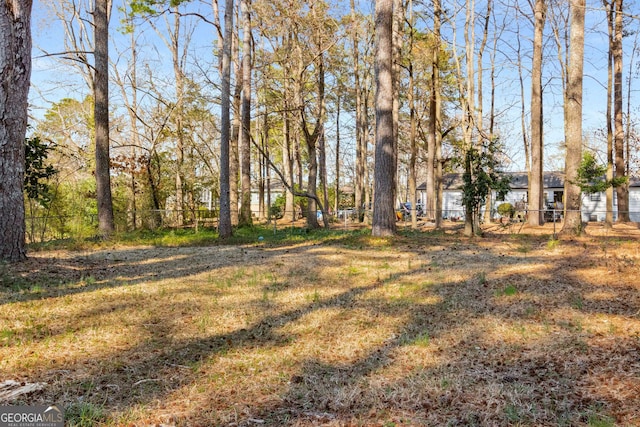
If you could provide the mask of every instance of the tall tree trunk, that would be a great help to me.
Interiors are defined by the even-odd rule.
[[[0,3],[0,156],[0,208],[0,259],[13,262],[26,259],[25,244],[25,211],[23,189],[25,157],[25,139],[27,123],[28,94],[29,90],[31,70],[31,18],[32,0],[12,0]]]
[[[369,118],[370,104],[370,96],[372,88],[372,76],[367,74],[365,80],[365,86],[362,91],[362,136],[361,140],[362,144],[362,148],[361,153],[362,157],[361,161],[363,166],[363,180],[364,202],[361,211],[361,218],[364,223],[370,224],[372,220],[371,206],[373,205],[373,187],[371,182],[372,168],[374,166],[369,164],[369,144],[375,147],[375,136],[371,135],[372,131]]]
[[[639,36],[636,31],[633,44],[631,48],[629,62],[627,85],[627,100],[626,104],[627,118],[631,118],[632,92],[633,94],[632,85],[634,79],[631,77],[636,66],[635,58],[638,48],[638,40]],[[627,119],[626,124],[626,128],[624,138],[626,157],[626,163],[625,168],[626,176],[630,177],[630,168],[632,160],[631,157],[631,134],[632,120]]]
[[[290,183],[294,184],[293,152],[292,145],[292,135],[291,110],[290,99],[292,98],[291,83],[291,67],[288,55],[291,51],[292,40],[292,36],[289,31],[286,36],[286,48],[287,56],[283,65],[284,78],[283,87],[283,121],[282,119],[283,129],[282,160],[285,179]],[[296,218],[294,202],[295,200],[293,192],[287,190],[285,193],[285,204],[284,219],[288,221],[292,221]]]
[[[409,64],[409,85],[408,90],[410,117],[410,128],[409,133],[410,155],[408,169],[408,178],[409,196],[412,209],[411,218],[412,228],[417,229],[417,205],[418,207],[416,189],[416,166],[418,150],[417,143],[417,120],[415,108],[414,80],[412,64]]]
[[[442,183],[443,167],[442,152],[441,117],[440,80],[439,57],[440,46],[441,10],[441,5],[440,0],[433,0],[434,20],[433,30],[434,38],[434,48],[432,52],[431,63],[432,70],[429,106],[429,123],[428,142],[433,152],[428,168],[435,169],[433,175],[433,184],[432,193],[427,192],[427,197],[434,200],[432,206],[436,229],[442,228]]]
[[[411,220],[412,228],[417,229],[417,206],[418,208],[416,189],[416,166],[418,150],[417,143],[417,121],[415,103],[415,80],[414,76],[413,63],[411,62],[407,65],[409,81],[408,86],[408,95],[407,93],[410,114],[409,143],[410,149],[408,171],[408,182],[410,203],[412,207]],[[409,6],[409,52],[413,53],[414,29],[413,2],[409,1]]]
[[[394,170],[393,197],[395,202],[398,198],[397,196],[398,180],[398,156],[400,103],[400,76],[402,57],[402,36],[403,26],[405,19],[403,0],[393,0],[392,11],[393,15],[392,22],[392,55],[393,113],[393,136]]]
[[[337,94],[336,109],[336,149],[335,156],[335,187],[334,210],[334,214],[338,215],[337,214],[339,208],[340,194],[340,122],[341,102],[341,98],[340,94]]]
[[[482,140],[493,138],[493,134],[485,132],[484,108],[484,53],[488,38],[489,25],[492,12],[493,0],[488,0],[484,18],[483,33],[482,38],[478,52],[477,61],[477,125]],[[484,217],[486,223],[490,222],[492,214],[492,190],[489,188],[485,202],[485,210]],[[492,116],[489,121],[493,121]]]
[[[545,7],[544,0],[535,0],[534,9],[534,29],[533,56],[531,76],[531,170],[529,182],[529,212],[528,217],[530,226],[541,226],[544,222],[544,210],[543,151],[543,126],[542,77],[543,33],[545,22]]]
[[[230,180],[229,159],[230,135],[230,114],[231,70],[230,64],[231,60],[231,41],[233,29],[233,18],[234,0],[225,0],[224,23],[224,33],[222,71],[221,104],[221,125],[220,164],[220,202],[219,225],[218,230],[220,238],[231,238],[232,232],[230,204],[230,189],[229,184]]]
[[[180,51],[180,15],[177,7],[174,7],[174,27],[173,32],[170,32],[171,38],[171,42],[169,45],[172,55],[172,60],[174,73],[176,96],[175,116],[176,132],[176,159],[175,182],[175,209],[176,213],[175,218],[177,227],[185,224],[185,188],[184,165],[185,136],[184,131],[184,74],[181,66]]]
[[[622,38],[623,34],[623,0],[614,0],[615,7],[614,46],[613,54],[614,70],[614,129],[615,134],[614,138],[615,154],[615,177],[620,180],[626,176],[624,141],[624,135],[622,111],[623,102],[622,95],[622,87],[623,83],[622,78],[623,56]],[[618,207],[618,222],[630,222],[629,207],[629,194],[628,183],[616,187]]]
[[[329,205],[328,196],[328,178],[326,160],[326,152],[325,129],[324,121],[325,121],[326,102],[325,97],[325,54],[321,53],[316,61],[316,65],[318,70],[318,105],[316,121],[317,137],[317,143],[318,166],[319,180],[322,191],[322,199],[320,209],[322,212],[323,223],[328,227],[328,209]],[[318,39],[318,45],[319,51],[323,53],[324,45],[322,39],[322,35]]]
[[[127,96],[127,92],[125,82],[118,78],[122,96],[127,107],[129,120],[132,131],[131,138],[132,142],[131,155],[134,162],[137,163],[137,153],[138,149],[141,145],[138,129],[138,120],[136,115],[138,110],[138,100],[137,95],[138,91],[137,66],[137,54],[138,50],[137,46],[135,29],[130,30],[130,47],[131,51],[130,68],[130,75],[129,75],[131,91],[131,99]],[[138,222],[137,213],[137,199],[136,195],[137,189],[136,175],[134,171],[136,164],[131,166],[131,196],[130,203],[131,219],[133,226],[133,230],[137,229]],[[126,19],[127,25],[131,25],[132,21],[131,16],[126,15]]]
[[[110,166],[109,113],[109,75],[108,71],[109,63],[108,49],[109,37],[108,27],[111,2],[103,0],[96,0],[94,9],[95,65],[93,84],[94,94],[94,109],[95,131],[96,190],[98,213],[98,228],[102,237],[107,237],[114,232],[114,219],[111,190]]]
[[[524,66],[521,51],[521,42],[519,22],[518,16],[516,18],[517,31],[515,40],[518,69],[518,78],[520,93],[520,124],[524,150],[525,168],[529,181],[531,180],[531,170],[530,141],[528,137],[528,132],[526,120],[526,111],[525,88],[523,70]]]
[[[527,118],[525,94],[523,70],[522,57],[520,49],[520,38],[519,33],[516,37],[518,64],[518,81],[520,84],[520,128],[522,132],[522,143],[524,150],[524,163],[529,181],[531,181],[531,142],[528,137],[529,134],[527,130]],[[520,31],[518,26],[518,32]]]
[[[316,150],[316,143],[317,139],[312,135],[305,135],[305,139],[308,155],[307,193],[316,195],[317,190],[318,164]],[[307,201],[307,228],[312,229],[319,228],[317,213],[318,206],[314,199],[309,198]]]
[[[282,157],[283,166],[285,178],[287,182],[294,183],[294,176],[292,152],[291,129],[291,119],[288,109],[288,102],[285,100],[285,108],[283,123],[283,134]],[[291,221],[295,219],[294,194],[290,191],[286,191],[285,196],[285,203],[284,220]],[[287,88],[287,83],[285,78],[285,99],[286,99],[288,95]]]
[[[569,234],[581,234],[581,192],[580,188],[575,182],[582,157],[582,107],[583,91],[582,87],[583,77],[584,45],[585,11],[585,0],[570,0],[570,12],[571,18],[570,29],[568,79],[566,88],[565,107],[565,131],[566,149],[565,172],[565,221],[562,232]]]
[[[318,110],[313,131],[309,132],[306,116],[304,104],[301,94],[301,88],[298,89],[298,102],[300,110],[300,122],[306,145],[308,159],[307,194],[312,195],[316,195],[317,191],[318,170],[317,147],[318,141],[323,132],[324,104],[324,95],[325,91],[324,82],[324,59],[322,54],[317,61],[318,73],[318,94]],[[307,227],[313,229],[319,227],[317,216],[318,205],[316,199],[307,198]],[[297,74],[301,77],[302,73]]]
[[[375,11],[375,35],[376,39],[375,54],[375,73],[376,89],[375,98],[376,120],[376,131],[374,181],[374,204],[372,226],[372,236],[393,236],[396,231],[395,212],[394,208],[395,200],[395,152],[393,112],[393,49],[392,36],[393,0],[376,0]]]
[[[251,44],[251,29],[250,0],[241,0],[241,4],[243,21],[243,43],[242,72],[243,76],[242,103],[242,127],[241,152],[241,190],[242,198],[239,222],[240,225],[252,225],[251,204],[251,172],[250,168],[251,160],[251,144],[250,140],[251,122]]]
[[[328,175],[327,171],[326,150],[326,144],[324,126],[318,138],[318,156],[319,178],[322,193],[323,213],[323,217],[326,216],[329,207],[328,192]]]
[[[426,150],[426,199],[425,203],[427,219],[432,220],[436,220],[436,211],[437,207],[436,200],[436,152],[437,129],[436,118],[436,102],[437,90],[435,86],[436,81],[435,78],[438,69],[436,64],[438,53],[434,47],[432,62],[432,69],[429,93],[429,119],[427,125]]]
[[[355,161],[354,194],[354,199],[357,218],[358,222],[362,217],[361,212],[363,205],[365,185],[366,141],[366,136],[363,127],[364,120],[362,103],[363,97],[361,86],[359,47],[359,41],[355,2],[350,0],[351,12],[351,34],[354,83],[355,111],[356,157]]]
[[[256,156],[260,159],[261,168],[260,199],[262,206],[260,210],[261,213],[260,218],[261,220],[268,219],[270,220],[270,209],[271,205],[270,194],[270,188],[267,187],[270,185],[270,171],[269,164],[266,158],[270,155],[268,145],[270,128],[269,127],[268,117],[265,110],[263,117],[263,122],[261,132],[261,148],[265,155],[266,156]]]
[[[239,56],[240,54],[238,36],[234,30],[232,42],[232,56],[234,64],[233,74],[235,77],[235,86],[233,91],[232,106],[233,117],[231,123],[230,148],[230,183],[230,202],[231,222],[233,226],[238,225],[239,221],[239,181],[240,173],[239,144],[241,128],[242,81],[243,77],[241,69],[241,62]]]
[[[461,97],[463,113],[462,120],[462,130],[465,148],[465,173],[472,175],[471,162],[467,162],[469,150],[473,149],[473,144],[474,132],[473,125],[475,117],[472,104],[475,100],[474,67],[474,52],[475,30],[475,0],[469,0],[466,4],[465,24],[464,29],[466,71],[465,70],[466,79],[462,80],[463,74],[456,54],[457,70],[460,81],[458,84]],[[469,237],[474,235],[478,231],[477,224],[476,210],[465,207],[465,218],[464,235]]]
[[[606,115],[607,149],[607,163],[606,178],[610,183],[613,179],[614,173],[614,153],[613,130],[612,104],[613,96],[613,62],[614,40],[614,10],[613,2],[605,2],[605,6],[607,14],[608,34],[608,62],[607,100]],[[613,206],[614,188],[610,185],[606,190],[606,203],[605,226],[610,229],[613,224]]]

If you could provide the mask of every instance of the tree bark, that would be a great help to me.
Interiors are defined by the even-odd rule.
[[[336,108],[336,131],[335,174],[335,184],[334,209],[334,213],[336,216],[339,209],[340,195],[340,131],[341,95],[337,93]]]
[[[393,112],[393,51],[392,34],[393,0],[377,0],[375,7],[375,35],[376,39],[375,54],[375,75],[376,87],[375,98],[376,120],[376,133],[374,180],[374,204],[372,226],[372,236],[393,236],[396,231],[395,211],[394,207],[395,183],[395,152]]]
[[[286,46],[285,50],[287,53],[282,66],[284,75],[283,90],[283,119],[282,121],[283,131],[282,160],[285,182],[294,183],[294,177],[292,139],[291,133],[292,129],[291,110],[290,100],[292,95],[291,84],[291,63],[289,55],[291,51],[292,40],[292,36],[289,31],[286,36]],[[292,221],[296,219],[295,208],[295,200],[293,192],[286,190],[285,197],[285,209],[283,218],[287,221]]]
[[[623,0],[614,0],[615,19],[614,32],[613,54],[614,72],[614,135],[615,157],[615,177],[620,180],[626,176],[624,141],[624,135],[622,111],[623,102],[622,93],[623,77],[622,79],[623,56],[622,38],[623,34]],[[617,222],[630,222],[629,207],[629,192],[627,183],[616,187],[618,216]]]
[[[233,74],[236,78],[231,104],[232,104],[231,110],[233,113],[233,117],[231,121],[230,148],[229,147],[230,164],[229,168],[230,204],[231,222],[233,227],[239,224],[239,189],[240,167],[239,143],[241,128],[242,85],[242,81],[243,77],[241,69],[241,62],[239,56],[239,46],[238,37],[235,30],[232,41],[232,51],[231,56],[233,59]]]
[[[355,4],[354,0],[351,0],[351,30],[352,52],[354,83],[355,111],[356,157],[355,161],[354,194],[354,202],[358,222],[364,216],[360,214],[364,204],[365,181],[366,145],[366,136],[363,127],[364,122],[362,101],[363,97],[361,86],[358,27],[357,24]]]
[[[399,164],[398,153],[400,104],[400,66],[402,59],[402,30],[405,19],[404,12],[404,4],[403,0],[393,0],[392,7],[392,77],[393,93],[392,97],[393,103],[393,151],[394,155],[393,194],[394,204],[398,199],[397,195],[398,181],[398,162]]]
[[[328,190],[328,174],[327,170],[326,149],[326,144],[324,126],[318,138],[318,159],[319,177],[319,181],[321,189],[322,196],[323,210],[323,218],[327,215],[327,211],[329,207]]]
[[[413,229],[417,229],[417,214],[416,173],[416,165],[418,152],[417,139],[417,122],[415,102],[415,82],[413,65],[410,61],[407,67],[409,80],[408,85],[408,95],[407,93],[409,108],[409,145],[410,149],[408,169],[408,182],[410,203],[412,207],[411,218],[411,224]],[[409,52],[413,54],[414,28],[413,3],[410,2],[409,18],[408,22],[409,26]]]
[[[434,48],[431,59],[432,67],[431,86],[429,104],[429,143],[432,150],[433,150],[432,161],[427,168],[435,168],[433,176],[433,193],[427,193],[427,197],[435,200],[432,206],[436,229],[442,228],[442,179],[443,171],[442,148],[441,123],[440,71],[439,66],[440,37],[441,19],[441,4],[440,0],[433,0],[434,20],[433,32],[434,36]]]
[[[233,18],[234,0],[225,0],[224,23],[224,33],[222,71],[221,102],[221,130],[220,159],[220,207],[218,232],[220,238],[231,238],[232,232],[230,204],[230,189],[229,184],[230,180],[229,169],[230,125],[230,105],[231,71],[230,65],[231,59],[231,42],[233,27]]]
[[[565,172],[565,222],[561,233],[579,235],[581,231],[581,191],[579,186],[575,183],[578,169],[582,159],[582,117],[584,42],[585,12],[585,0],[570,0],[570,7],[571,20],[570,24],[569,59],[568,76],[565,101],[565,131],[566,149]]]
[[[544,0],[535,0],[534,9],[534,33],[531,84],[531,169],[529,181],[529,210],[528,217],[530,226],[541,226],[544,222],[544,207],[543,156],[543,114],[542,91],[542,77],[543,33],[545,21],[545,9]]]
[[[25,155],[25,140],[27,121],[28,98],[31,70],[31,28],[30,23],[32,0],[8,0],[0,3],[0,184],[0,259],[13,262],[26,259],[25,244],[25,212],[23,190]]]
[[[614,169],[614,153],[612,109],[613,89],[613,62],[614,40],[614,21],[613,2],[605,2],[605,6],[607,15],[608,33],[608,69],[606,117],[607,159],[607,163],[606,178],[610,183],[613,179]],[[611,228],[613,224],[613,206],[614,188],[610,185],[606,190],[606,202],[605,227]]]
[[[515,41],[516,47],[515,51],[517,56],[516,60],[518,65],[518,77],[520,101],[520,125],[524,152],[525,166],[525,170],[530,182],[531,172],[530,143],[528,136],[526,117],[526,111],[525,88],[523,71],[524,65],[522,60],[520,27],[519,22],[519,16],[516,16],[516,23],[517,29]]]
[[[108,71],[109,63],[108,49],[109,37],[108,25],[111,2],[103,0],[96,0],[94,14],[94,51],[95,60],[93,84],[94,96],[95,144],[95,156],[96,164],[95,171],[99,234],[106,238],[114,232],[114,219],[112,201],[110,173],[109,105],[109,75]]]
[[[241,192],[242,196],[239,223],[242,226],[248,226],[252,225],[251,203],[251,144],[250,140],[251,122],[251,31],[250,0],[241,0],[241,5],[243,21],[243,30],[242,85],[242,134],[240,151],[241,157]]]

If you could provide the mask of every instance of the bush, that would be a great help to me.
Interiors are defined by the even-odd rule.
[[[497,211],[501,216],[510,218],[514,215],[515,211],[515,207],[510,203],[502,203],[497,207]]]

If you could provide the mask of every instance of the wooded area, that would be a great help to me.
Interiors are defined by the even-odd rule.
[[[34,45],[37,70],[56,70],[45,77],[33,74],[29,136],[48,146],[46,162],[58,172],[44,177],[41,198],[25,197],[28,241],[97,233],[106,238],[116,230],[193,226],[198,217],[215,217],[221,237],[230,237],[235,226],[271,219],[273,203],[281,205],[284,218],[292,220],[301,210],[311,229],[327,223],[342,209],[356,210],[356,219],[370,223],[374,235],[394,234],[397,203],[424,204],[426,218],[441,227],[442,175],[449,171],[466,172],[464,208],[467,234],[477,234],[483,205],[491,206],[489,191],[500,188],[499,172],[513,168],[529,173],[529,220],[532,225],[543,223],[544,197],[541,172],[554,167],[565,171],[565,231],[579,233],[581,188],[575,182],[584,151],[592,153],[607,170],[607,225],[613,222],[614,203],[621,223],[629,220],[629,177],[638,171],[636,107],[634,97],[638,21],[632,4],[623,6],[622,0],[599,2],[534,1],[404,1],[349,3],[286,1],[176,1],[142,0],[107,3],[87,0],[64,0],[39,3],[38,14],[56,18],[38,22],[36,34],[61,36]],[[3,258],[21,259],[21,229],[8,225],[21,215],[20,201],[4,191],[3,229],[19,230],[15,236],[3,232]],[[606,89],[594,110],[592,97],[586,109],[581,100],[595,90],[593,80]],[[2,13],[29,13],[30,1],[13,1]],[[23,172],[11,169],[18,158],[3,154],[3,174],[18,176]],[[608,64],[608,73],[588,66],[589,79],[585,80],[585,42],[588,63]],[[3,139],[19,148],[21,130],[9,138],[8,124]],[[425,181],[427,200],[417,200],[416,186]],[[563,127],[558,129],[557,113],[564,115]],[[25,96],[25,85],[11,85]],[[609,47],[594,51],[588,43]]]

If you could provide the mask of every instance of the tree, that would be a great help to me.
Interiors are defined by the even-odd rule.
[[[241,192],[242,196],[241,203],[239,221],[239,225],[252,225],[251,204],[251,153],[250,149],[251,127],[251,70],[252,66],[251,53],[251,25],[250,0],[241,0],[241,4],[243,24],[243,46],[242,69],[242,127],[240,153],[241,159]]]
[[[229,168],[230,122],[231,70],[230,64],[231,60],[231,47],[233,27],[233,18],[234,0],[225,0],[224,23],[224,36],[222,62],[221,110],[220,177],[220,202],[219,225],[218,230],[220,238],[229,238],[232,234],[230,203],[230,190],[229,186],[230,178]]]
[[[565,110],[565,139],[566,147],[565,170],[565,221],[563,226],[562,233],[581,234],[581,193],[580,188],[575,182],[582,158],[582,105],[583,91],[582,87],[583,77],[584,45],[585,11],[585,0],[570,0],[570,13],[571,17],[570,28],[569,55],[567,81],[564,110]]]
[[[607,156],[606,177],[607,180],[612,180],[614,172],[613,134],[612,111],[613,77],[614,26],[614,19],[613,4],[604,0],[604,4],[607,15],[608,39],[608,58],[607,62],[608,68],[606,119],[606,133],[607,145],[606,152]],[[613,199],[614,189],[610,185],[606,190],[606,203],[605,226],[609,228],[613,226]]]
[[[350,5],[351,37],[353,61],[354,94],[355,106],[355,127],[356,149],[355,171],[354,184],[355,208],[358,221],[365,216],[360,214],[364,204],[366,156],[367,157],[366,113],[363,100],[364,96],[362,86],[362,82],[360,62],[360,51],[359,28],[355,5],[355,1],[351,0]]]
[[[545,7],[544,0],[535,0],[534,7],[534,30],[533,55],[531,81],[531,172],[529,178],[529,224],[533,226],[543,225],[544,220],[544,192],[543,169],[543,127],[542,94],[542,70],[543,48],[543,33],[545,22]]]
[[[408,85],[409,127],[409,149],[408,182],[410,203],[412,207],[411,216],[411,220],[412,228],[417,229],[417,211],[416,188],[416,163],[418,154],[417,137],[417,117],[415,101],[415,79],[413,63],[413,47],[415,36],[413,6],[412,0],[410,4],[408,23],[409,39],[409,47],[410,57],[409,62],[406,66],[409,80]]]
[[[234,29],[232,39],[231,57],[233,62],[233,67],[232,74],[235,78],[231,98],[231,110],[233,113],[233,117],[231,121],[230,143],[229,152],[230,157],[229,162],[229,178],[230,204],[231,222],[233,227],[239,225],[239,199],[240,195],[239,186],[240,171],[239,144],[241,133],[242,120],[241,116],[243,83],[242,85],[243,76],[240,52],[239,37],[240,25],[234,25]]]
[[[627,183],[627,177],[609,179],[606,175],[607,170],[607,166],[603,166],[598,163],[595,156],[592,152],[588,151],[584,153],[580,166],[577,171],[576,184],[580,187],[581,191],[587,194],[591,194],[604,192],[611,188],[616,188]]]
[[[185,67],[185,58],[193,30],[183,30],[181,23],[182,18],[179,8],[179,4],[171,5],[171,12],[173,16],[173,24],[166,18],[166,25],[167,37],[151,20],[150,22],[158,36],[164,43],[171,54],[175,85],[175,105],[173,112],[174,131],[176,144],[175,149],[175,216],[177,225],[182,226],[185,222],[185,190],[186,186],[185,171],[185,151],[186,147],[185,116],[186,78]]]
[[[26,204],[27,208],[28,214],[31,219],[27,224],[26,231],[28,237],[33,243],[39,231],[40,242],[42,241],[47,228],[47,214],[49,211],[54,194],[50,180],[57,172],[55,168],[47,162],[49,153],[54,148],[54,144],[44,142],[37,136],[33,136],[25,139],[25,170],[24,189],[26,197],[28,200]],[[36,217],[40,217],[43,221],[36,220]]]
[[[428,155],[428,168],[433,170],[433,178],[432,193],[427,196],[434,201],[431,205],[435,218],[435,225],[437,229],[441,228],[442,222],[442,177],[443,171],[442,148],[441,118],[440,71],[439,61],[440,53],[441,4],[440,0],[433,0],[434,26],[433,24],[434,46],[431,56],[431,63],[432,69],[430,94],[429,99],[428,146],[432,153]]]
[[[23,184],[25,168],[25,152],[24,145],[27,123],[27,111],[31,69],[31,28],[30,24],[32,4],[32,0],[10,0],[0,3],[0,181],[2,190],[0,194],[0,259],[14,262],[26,259],[25,246],[25,214],[23,190]]]
[[[393,51],[392,34],[393,0],[376,0],[375,11],[375,34],[376,38],[375,57],[375,78],[376,84],[375,99],[376,121],[375,127],[376,133],[374,179],[374,204],[372,224],[372,235],[380,237],[395,235],[396,229],[394,204],[395,186],[395,152],[393,110]]]
[[[96,0],[94,12],[94,74],[93,78],[95,131],[96,181],[96,195],[98,206],[98,225],[99,233],[104,237],[108,237],[114,230],[114,220],[111,187],[110,160],[109,117],[109,71],[109,57],[108,53],[109,33],[108,29],[111,1]]]
[[[109,39],[109,24],[112,0],[87,0],[82,2],[68,1],[51,2],[55,15],[64,26],[64,52],[50,54],[59,57],[77,71],[87,84],[93,95],[95,125],[94,130],[96,197],[98,208],[98,233],[105,238],[114,231],[114,221],[111,188],[110,162],[109,111],[109,53],[108,49]],[[92,66],[87,56],[93,52],[94,62]],[[93,4],[93,12],[88,11]],[[92,27],[92,32],[86,28]]]
[[[51,200],[51,194],[50,185],[46,181],[58,171],[51,165],[46,163],[49,151],[53,148],[50,144],[43,143],[39,137],[35,136],[30,138],[25,138],[25,167],[24,190],[28,198],[38,202],[41,206],[46,207]]]
[[[467,220],[472,226],[471,231],[465,230],[465,234],[469,237],[481,234],[480,221],[480,211],[488,195],[493,189],[497,194],[496,200],[502,200],[509,190],[509,178],[501,174],[498,169],[499,163],[499,147],[497,139],[491,141],[485,141],[481,147],[464,147],[463,160],[464,165],[463,182],[463,193],[462,202]]]
[[[624,140],[624,135],[622,111],[623,102],[622,95],[622,77],[623,55],[622,41],[623,33],[623,0],[614,0],[614,10],[615,16],[613,48],[612,57],[613,55],[614,93],[614,136],[615,158],[615,179],[619,181],[624,179],[626,175]],[[627,185],[618,185],[616,189],[618,204],[618,222],[629,222],[629,191]]]

